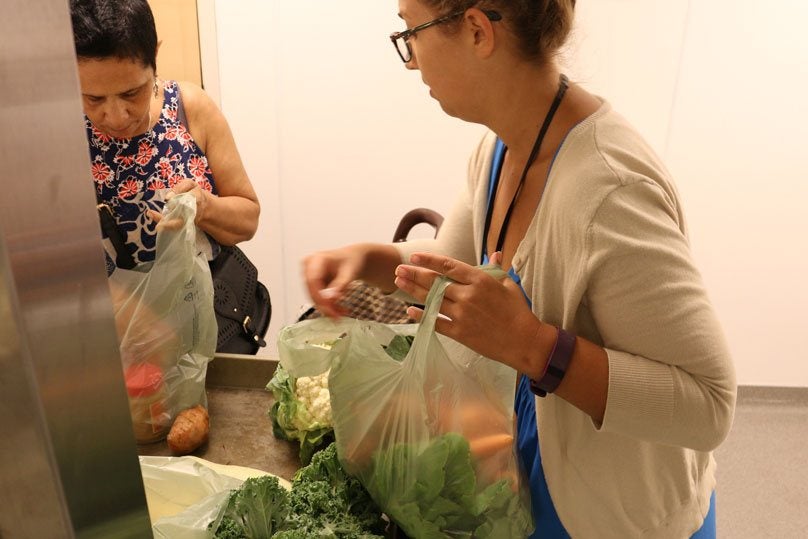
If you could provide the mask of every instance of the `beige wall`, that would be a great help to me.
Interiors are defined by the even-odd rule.
[[[197,11],[197,0],[149,0],[155,19],[160,47],[157,60],[158,74],[161,78],[194,82],[198,85],[202,85],[202,79]]]

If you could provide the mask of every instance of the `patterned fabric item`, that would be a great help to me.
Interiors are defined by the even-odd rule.
[[[341,303],[349,312],[347,317],[363,320],[368,320],[390,324],[400,324],[414,322],[407,314],[406,310],[409,304],[385,294],[380,290],[361,281],[354,281],[347,287],[345,296]],[[300,320],[318,318],[323,315],[315,309],[311,309],[300,317]]]
[[[156,124],[145,133],[129,139],[114,138],[101,132],[85,116],[85,125],[89,144],[92,174],[99,200],[110,205],[127,246],[137,264],[154,260],[156,232],[154,222],[146,216],[146,209],[161,211],[167,191],[183,179],[193,179],[203,189],[216,194],[215,182],[206,157],[185,127],[177,119],[178,86],[176,81],[164,81],[164,105]],[[105,240],[108,267],[115,257],[114,248]]]
[[[408,303],[385,294],[380,290],[361,281],[357,280],[348,285],[345,296],[341,303],[348,311],[348,316],[355,319],[372,321],[389,324],[402,324],[415,322],[406,313]],[[434,228],[436,236],[444,217],[436,211],[426,208],[416,208],[406,213],[399,222],[393,237],[393,243],[405,242],[412,228],[422,223],[426,223]],[[311,307],[298,317],[299,321],[323,316],[316,308]]]

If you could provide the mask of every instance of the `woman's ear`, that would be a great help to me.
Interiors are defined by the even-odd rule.
[[[156,64],[159,52],[162,42],[162,40],[158,40],[155,51],[155,63]],[[156,65],[155,65],[155,69],[154,76],[158,77]]]
[[[481,58],[487,58],[493,53],[495,42],[495,31],[491,21],[482,10],[472,7],[467,10],[465,14],[465,23],[470,30],[472,36],[476,54]]]

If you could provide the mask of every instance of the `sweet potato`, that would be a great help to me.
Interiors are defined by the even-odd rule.
[[[167,441],[169,448],[174,455],[184,455],[192,452],[207,441],[209,432],[209,418],[207,410],[201,404],[194,407],[184,410],[178,414],[173,424],[167,437]]]

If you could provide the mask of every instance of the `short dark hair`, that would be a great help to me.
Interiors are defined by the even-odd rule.
[[[71,15],[76,53],[79,58],[89,58],[98,59],[114,57],[115,58],[140,60],[145,66],[150,66],[156,71],[157,34],[153,15],[147,0],[70,0]]]

